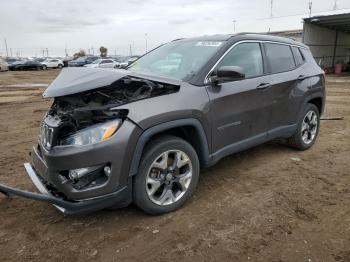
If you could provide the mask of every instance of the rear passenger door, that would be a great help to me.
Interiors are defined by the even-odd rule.
[[[297,122],[297,114],[301,105],[304,94],[303,88],[304,89],[308,87],[308,80],[306,71],[304,67],[304,59],[298,48],[287,44],[277,43],[264,43],[264,47],[267,59],[269,71],[271,78],[271,84],[269,92],[272,98],[271,115],[269,122],[269,127],[271,136],[284,136],[283,132],[287,131]]]

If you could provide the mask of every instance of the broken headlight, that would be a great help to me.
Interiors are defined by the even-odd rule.
[[[107,140],[112,136],[114,135],[117,130],[118,130],[122,123],[122,121],[120,120],[113,120],[115,121],[106,122],[102,124],[95,125],[81,130],[72,135],[69,136],[61,140],[61,145],[77,145],[81,146],[85,145],[92,144]]]

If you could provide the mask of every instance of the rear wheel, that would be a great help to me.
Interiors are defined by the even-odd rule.
[[[161,214],[173,211],[181,207],[193,194],[198,183],[200,167],[198,157],[192,146],[184,140],[173,136],[165,136],[152,141],[146,148],[141,161],[139,172],[134,179],[133,196],[134,201],[137,206],[146,212],[154,215]]]
[[[306,150],[310,148],[315,143],[319,130],[320,123],[319,110],[315,105],[311,104],[307,104],[306,108],[304,110],[301,118],[298,123],[297,129],[294,135],[290,137],[288,141],[291,146],[297,149],[302,150]]]

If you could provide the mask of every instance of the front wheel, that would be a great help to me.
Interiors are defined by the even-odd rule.
[[[195,150],[189,143],[182,139],[171,136],[163,136],[151,142],[146,148],[141,160],[139,172],[134,179],[133,198],[136,205],[147,213],[155,215],[161,214],[173,211],[179,208],[193,195],[198,183],[200,167],[198,157]]]
[[[47,70],[47,66],[45,65],[43,65],[42,68],[43,70]]]
[[[62,63],[61,65],[60,63],[57,67],[58,69],[62,69],[63,67]]]
[[[296,132],[293,136],[289,138],[288,143],[293,147],[300,150],[306,150],[310,148],[315,142],[319,131],[320,121],[320,117],[318,108],[312,104],[307,104],[303,112],[302,116],[299,120]]]

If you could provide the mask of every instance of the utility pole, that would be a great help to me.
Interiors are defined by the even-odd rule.
[[[309,11],[309,17],[311,17],[312,11],[312,1],[309,1],[308,5]]]
[[[91,50],[92,48],[92,53],[94,56],[94,49],[92,45]]]
[[[5,44],[7,57],[8,57],[8,48],[6,38],[4,40]]]
[[[10,54],[12,58],[12,48],[10,48]]]
[[[129,47],[130,51],[130,56],[132,56],[132,45],[130,43]]]
[[[333,8],[334,11],[338,9],[337,2],[337,0],[335,0]]]
[[[47,47],[46,50],[47,57],[49,57],[49,52]]]
[[[149,52],[148,51],[148,38],[147,40],[148,35],[149,34],[145,33],[145,53]]]
[[[274,17],[273,16],[273,0],[270,0],[270,18]]]
[[[234,32],[236,32],[236,22],[238,21],[234,20],[233,19],[234,28]]]

